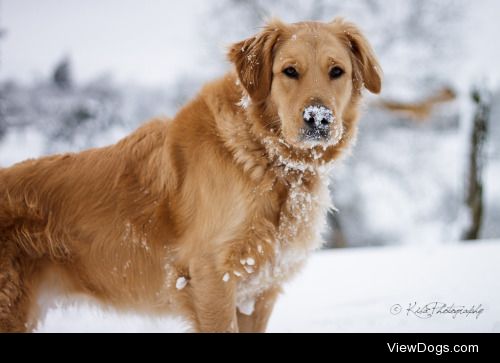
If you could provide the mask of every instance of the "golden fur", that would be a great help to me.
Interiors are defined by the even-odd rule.
[[[228,55],[236,70],[209,84],[171,120],[153,120],[116,144],[108,147],[26,161],[0,171],[0,331],[24,331],[33,329],[37,321],[36,295],[49,274],[58,276],[67,291],[86,293],[118,309],[132,309],[152,313],[180,313],[192,320],[195,331],[263,332],[282,283],[296,272],[309,252],[318,246],[318,222],[322,221],[328,198],[323,168],[339,156],[355,135],[358,106],[363,86],[375,93],[380,92],[381,78],[379,66],[367,41],[354,25],[339,19],[329,23],[284,24],[274,19],[259,34],[231,47]],[[296,135],[303,121],[301,112],[312,100],[321,101],[335,112],[337,126],[343,129],[342,137],[334,142],[303,146]],[[299,80],[288,79],[281,72],[289,63],[298,68],[303,75]],[[328,77],[329,68],[335,63],[344,67],[344,77],[333,80]],[[245,107],[241,103],[242,97],[250,103]]]

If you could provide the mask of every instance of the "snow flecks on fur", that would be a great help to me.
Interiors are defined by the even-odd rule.
[[[144,231],[140,232],[128,221],[125,225],[124,230],[122,236],[122,243],[131,243],[143,249],[148,252],[150,252],[150,247],[148,243],[148,234]],[[147,222],[150,224],[153,224],[151,219]]]
[[[287,149],[291,148],[287,142],[281,138],[277,140],[273,138],[268,137],[263,139],[263,143],[269,156],[275,160],[275,162],[279,168],[283,168],[284,173],[287,174],[291,171],[307,172],[315,172],[315,169],[313,165],[290,159],[284,156],[279,147],[283,147]]]
[[[139,242],[140,242],[141,247],[145,250],[149,252],[150,250],[150,248],[148,244],[147,239],[144,235],[140,240]]]
[[[125,225],[124,232],[123,231],[122,241],[124,242],[128,242],[131,236],[132,232],[132,227],[130,223],[128,221]]]
[[[343,137],[344,135],[344,130],[343,123],[343,121],[336,122],[331,125],[331,133],[330,142],[331,144],[335,144],[339,142]]]
[[[166,258],[165,257],[164,265],[163,270],[164,268],[164,283],[163,290],[157,293],[159,297],[164,297],[166,291],[168,297],[168,291],[176,284],[176,280],[179,275],[179,273],[175,266],[174,262],[175,260],[175,256],[174,251],[170,248],[164,245],[164,250]]]
[[[260,263],[257,268],[249,270],[252,266],[248,258],[241,258],[241,263],[249,275],[238,281],[237,298],[237,308],[252,306],[258,296],[274,286],[276,281],[286,281],[295,273],[304,262],[312,250],[320,246],[322,242],[321,234],[326,224],[326,211],[330,205],[327,185],[328,179],[326,175],[316,172],[320,180],[314,188],[310,189],[303,180],[305,172],[298,172],[296,168],[286,176],[290,184],[288,197],[281,212],[279,226],[272,244],[274,254],[272,262]],[[257,252],[263,251],[262,245],[257,245]]]
[[[244,266],[248,265],[249,266],[254,266],[255,264],[255,259],[251,257],[246,257],[248,258],[244,258],[240,259],[240,263]]]
[[[330,204],[330,200],[327,185],[329,180],[326,174],[333,163],[322,163],[321,161],[329,145],[321,145],[309,149],[310,155],[306,162],[296,158],[297,153],[294,147],[281,137],[259,135],[262,141],[276,177],[287,184],[288,196],[284,202],[280,214],[278,227],[274,230],[268,240],[264,238],[258,239],[253,251],[249,251],[237,260],[240,267],[233,268],[233,274],[238,277],[236,295],[237,306],[242,308],[250,306],[266,291],[275,287],[277,283],[285,282],[297,272],[312,250],[320,246],[322,242],[320,234],[326,224],[326,212]],[[269,255],[269,259],[264,258]]]
[[[229,281],[231,277],[229,273],[227,271],[223,276],[222,280],[225,282],[228,282]]]
[[[295,179],[290,181],[289,194],[280,216],[280,222],[277,235],[278,241],[282,244],[288,244],[290,240],[300,239],[304,239],[313,241],[317,239],[321,230],[320,226],[313,225],[319,222],[326,223],[325,215],[329,202],[327,187],[328,178],[324,176],[319,175],[319,182],[316,190],[310,190],[310,187],[306,186],[303,180],[303,174],[298,174]],[[311,247],[316,248],[318,244],[313,243]]]
[[[326,144],[310,143],[310,145],[304,143],[310,147],[310,152],[313,160],[319,165],[316,166],[311,163],[306,163],[296,160],[291,159],[285,156],[282,149],[288,150],[292,150],[292,147],[284,140],[280,138],[276,139],[276,138],[267,137],[263,139],[263,143],[269,156],[273,159],[277,167],[281,168],[285,178],[290,172],[298,172],[303,173],[308,172],[314,174],[319,174],[320,178],[324,176],[323,170],[330,170],[333,164],[334,163],[322,163],[321,161],[327,148],[338,142],[341,138],[343,134],[343,128],[340,124],[340,131],[335,132],[335,135],[339,134],[340,136],[337,141],[332,141],[338,137],[335,136]]]
[[[250,106],[251,102],[250,96],[245,94],[245,96],[244,94],[240,100],[237,105],[242,108],[246,110]]]
[[[287,173],[293,170],[302,172],[309,171],[314,172],[314,167],[311,165],[300,162],[295,161],[282,156],[283,155],[279,155],[277,160],[284,168],[284,172]]]
[[[188,282],[188,281],[185,277],[181,276],[176,281],[176,288],[177,290],[181,290],[185,288],[187,286]]]
[[[312,149],[311,152],[311,154],[314,160],[319,160],[323,157],[324,153],[325,150],[321,151],[317,151],[316,149]]]

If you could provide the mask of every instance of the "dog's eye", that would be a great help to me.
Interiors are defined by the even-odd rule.
[[[331,79],[337,79],[341,77],[344,73],[343,69],[337,66],[335,66],[330,70],[329,75]]]
[[[287,68],[283,70],[283,72],[287,77],[295,79],[298,79],[299,75],[299,74],[295,68],[293,67],[287,67]]]

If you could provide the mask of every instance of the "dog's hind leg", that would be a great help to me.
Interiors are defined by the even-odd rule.
[[[26,259],[26,257],[13,241],[4,239],[0,235],[0,332],[25,332],[29,330],[28,322],[28,318],[32,303],[31,284],[30,280],[33,275],[34,269],[34,264]]]

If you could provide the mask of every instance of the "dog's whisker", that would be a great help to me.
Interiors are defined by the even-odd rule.
[[[281,119],[277,118],[279,119],[272,120],[264,124],[265,127],[273,127],[280,126],[281,124]]]

